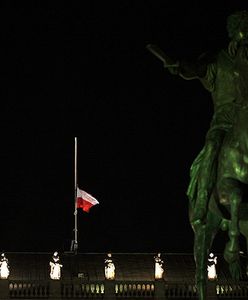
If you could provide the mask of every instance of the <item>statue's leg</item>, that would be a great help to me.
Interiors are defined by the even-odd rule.
[[[195,222],[191,224],[194,231],[194,257],[196,269],[195,272],[195,279],[198,292],[199,300],[205,300],[206,298],[206,273],[207,271],[205,267],[206,256],[205,252],[206,252],[205,242],[206,234],[206,225],[201,223],[200,221],[198,224]]]
[[[207,270],[208,260],[208,256],[211,251],[212,244],[217,234],[221,227],[222,222],[222,218],[216,214],[210,211],[209,211],[207,216],[207,220],[206,225],[207,226],[206,233],[206,250],[207,248],[206,255],[207,255],[206,260],[206,264],[205,266]],[[208,281],[208,273],[207,275],[207,283]],[[216,292],[214,289],[212,292]],[[207,294],[207,298],[208,300],[208,296]],[[213,288],[216,289],[216,287]]]
[[[207,219],[205,224],[199,222],[198,224],[194,222],[191,224],[195,234],[194,245],[194,256],[196,268],[195,278],[198,292],[199,300],[205,300],[206,298],[207,271],[207,262],[209,251],[211,247],[214,238],[219,229],[221,223],[221,219],[216,215],[208,211]]]
[[[240,220],[239,223],[239,227],[241,234],[245,237],[246,241],[246,250],[248,253],[248,221],[246,220]],[[248,276],[248,262],[246,258],[246,276]]]
[[[206,218],[208,202],[209,202],[209,198],[216,180],[216,172],[217,159],[223,139],[224,133],[221,131],[214,131],[207,137],[206,142],[204,149],[204,153],[199,170],[198,177],[198,181],[196,202],[193,215],[193,220],[199,220],[197,219],[203,220]]]
[[[239,256],[239,214],[239,210],[240,204],[242,200],[242,190],[238,181],[233,179],[228,178],[224,178],[218,182],[217,188],[218,192],[219,200],[221,204],[230,208],[231,222],[230,220],[228,232],[229,237],[229,241],[226,245],[224,253],[224,258],[229,264],[230,271],[233,278],[238,280],[240,275]]]

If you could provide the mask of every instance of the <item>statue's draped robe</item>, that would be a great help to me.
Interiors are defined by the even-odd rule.
[[[225,134],[232,126],[234,114],[233,104],[235,100],[235,88],[233,79],[234,75],[233,59],[228,54],[225,50],[220,51],[215,60],[207,65],[207,70],[205,78],[199,78],[203,84],[205,88],[211,92],[214,106],[214,114],[208,131],[206,137],[206,141],[205,145],[193,162],[190,171],[190,180],[187,191],[187,195],[190,201],[191,206],[195,206],[199,182],[201,164],[204,159],[206,149],[206,145],[210,139],[219,146],[222,142]],[[207,192],[209,196],[211,192],[216,179],[216,172],[218,155],[212,159],[211,173],[208,174],[209,178],[204,178],[207,182]]]

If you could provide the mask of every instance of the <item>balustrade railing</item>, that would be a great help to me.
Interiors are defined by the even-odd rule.
[[[9,297],[12,298],[33,298],[37,299],[42,298],[48,298],[49,296],[49,282],[45,281],[38,281],[40,282],[34,281],[10,281],[8,286],[9,288]]]
[[[13,280],[0,280],[0,299],[85,299],[106,300],[115,299],[142,299],[140,300],[149,299],[155,300],[170,299],[197,299],[197,288],[193,282],[177,282],[155,281],[120,281],[116,280],[92,281],[83,281],[78,279],[68,281],[62,280],[58,281],[48,280],[33,281]],[[222,282],[218,280],[211,285],[214,289],[215,299],[248,299],[248,282]]]

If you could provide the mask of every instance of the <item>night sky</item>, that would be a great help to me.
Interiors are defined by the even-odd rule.
[[[1,169],[0,251],[68,251],[73,237],[74,217],[74,136],[78,137],[78,186],[96,197],[100,204],[92,208],[89,214],[78,210],[79,252],[193,252],[193,234],[187,216],[188,200],[186,196],[190,165],[202,147],[212,114],[212,103],[210,94],[202,87],[199,81],[186,81],[167,72],[160,61],[145,49],[148,43],[156,43],[169,55],[177,59],[192,59],[207,51],[216,51],[227,44],[226,17],[235,10],[246,9],[244,1],[218,1],[217,7],[208,1],[187,1],[137,0],[99,1],[86,0],[67,2],[66,6],[63,2],[21,1],[15,6],[7,1],[1,10],[1,31],[3,52],[1,58],[1,146],[0,151]],[[216,252],[222,246],[215,244]]]

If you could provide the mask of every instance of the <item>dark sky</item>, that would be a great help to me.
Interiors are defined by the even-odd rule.
[[[78,136],[78,187],[94,195],[100,203],[88,213],[78,212],[79,252],[193,252],[193,234],[188,221],[186,192],[191,162],[201,149],[212,114],[211,98],[198,81],[187,81],[169,74],[158,60],[144,48],[149,43],[156,43],[169,55],[175,58],[195,58],[204,51],[214,51],[226,46],[227,40],[225,21],[228,14],[238,9],[245,9],[245,1],[218,1],[218,8],[207,1],[164,1],[160,0],[140,1],[99,1],[85,0],[66,2],[21,2],[15,6],[6,1],[1,10],[2,60],[1,75],[2,89],[1,114],[1,199],[0,222],[1,229],[0,248],[5,251],[58,251],[68,250],[73,235],[74,179],[74,137]]]

